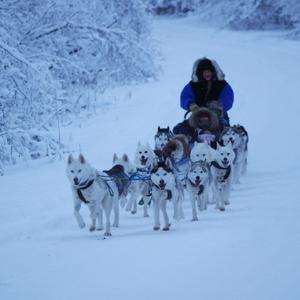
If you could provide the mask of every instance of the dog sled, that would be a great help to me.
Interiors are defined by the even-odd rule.
[[[192,147],[195,141],[203,143],[214,144],[218,139],[224,127],[221,121],[222,118],[220,112],[208,107],[201,107],[198,111],[194,112],[188,111],[184,116],[184,121],[177,124],[173,129],[173,134],[182,134],[188,137]]]

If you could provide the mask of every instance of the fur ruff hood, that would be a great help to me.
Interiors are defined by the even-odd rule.
[[[215,75],[217,80],[223,80],[225,79],[225,75],[221,68],[220,68],[218,64],[215,60],[209,59],[211,62],[215,70]],[[198,82],[200,81],[197,75],[197,70],[199,65],[202,61],[207,59],[206,57],[202,57],[202,58],[196,60],[193,65],[192,74],[192,81],[194,82]]]
[[[188,120],[189,126],[190,126],[195,129],[200,127],[199,126],[200,122],[200,118],[204,115],[208,116],[209,122],[209,129],[207,129],[213,133],[219,131],[219,120],[217,114],[212,111],[206,108],[200,108],[200,110],[194,113],[190,116]]]

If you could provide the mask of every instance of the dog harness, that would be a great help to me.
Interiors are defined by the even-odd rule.
[[[215,161],[214,160],[211,164],[211,166],[213,166],[218,169],[222,170],[226,170],[226,172],[223,178],[220,182],[225,182],[227,180],[231,173],[231,168],[230,164],[229,166],[225,168],[221,166]]]
[[[77,192],[77,194],[80,200],[86,204],[90,203],[90,201],[87,201],[83,195],[84,194],[80,191],[83,190],[84,190],[88,188],[93,184],[94,180],[95,179],[91,179],[93,180],[87,181],[83,184],[78,187],[75,187]]]

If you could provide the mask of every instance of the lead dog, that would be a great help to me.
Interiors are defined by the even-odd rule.
[[[126,210],[131,212],[133,214],[137,213],[137,204],[138,200],[142,197],[143,201],[143,205],[144,217],[149,217],[148,210],[148,205],[151,199],[151,185],[150,174],[153,162],[154,154],[151,148],[148,143],[144,145],[139,142],[136,150],[134,163],[136,170],[134,174],[133,179],[130,184],[130,190],[131,196],[126,206]]]
[[[99,230],[103,230],[103,223],[102,216],[103,210],[106,217],[105,231],[104,236],[111,236],[111,228],[110,217],[112,209],[118,210],[118,189],[116,185],[113,181],[108,182],[98,177],[99,174],[96,169],[91,167],[82,154],[80,154],[78,159],[74,159],[71,154],[68,158],[67,166],[66,170],[67,176],[70,182],[73,196],[74,206],[74,215],[80,228],[86,227],[84,221],[80,213],[81,204],[83,203],[87,205],[90,212],[91,222],[90,231]],[[114,226],[118,226],[118,211],[115,214]],[[100,173],[104,176],[108,176],[105,173]],[[98,222],[96,225],[96,219]]]
[[[224,206],[230,204],[229,199],[230,194],[232,179],[232,170],[233,162],[235,158],[235,154],[230,144],[226,146],[221,146],[217,143],[217,148],[215,154],[215,160],[211,163],[212,181],[213,195],[215,199],[216,203],[216,208],[222,211],[226,210]]]
[[[192,206],[192,221],[198,221],[196,206],[196,202],[200,211],[205,210],[207,205],[208,200],[209,184],[209,172],[208,168],[206,164],[202,162],[196,162],[191,164],[188,174],[187,183],[187,190],[189,193]]]
[[[154,161],[153,168],[151,172],[152,190],[152,194],[154,213],[154,225],[153,230],[160,230],[160,211],[162,212],[164,220],[164,225],[163,230],[165,231],[169,230],[170,226],[169,218],[167,212],[167,201],[170,200],[173,202],[174,208],[174,219],[178,219],[178,205],[179,195],[178,191],[176,187],[175,177],[172,171],[171,161],[168,159],[165,160],[167,161],[163,162]]]

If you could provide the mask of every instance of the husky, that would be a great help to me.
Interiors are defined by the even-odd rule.
[[[216,201],[216,208],[222,211],[226,210],[224,206],[230,204],[229,199],[231,187],[232,177],[232,170],[233,162],[235,158],[235,154],[230,143],[226,146],[221,146],[217,143],[217,148],[215,154],[215,160],[211,163],[212,181],[213,195]]]
[[[144,145],[139,142],[136,150],[134,164],[135,168],[135,172],[132,176],[132,179],[130,184],[129,191],[131,196],[128,201],[125,209],[133,214],[137,213],[137,205],[138,201],[142,196],[143,209],[144,213],[144,217],[149,217],[148,210],[148,205],[151,199],[151,185],[150,174],[154,157],[154,153],[148,143]]]
[[[164,128],[158,127],[157,131],[154,138],[155,142],[155,150],[162,150],[165,145],[166,145],[173,135],[172,131],[170,130],[169,126],[166,128]]]
[[[127,202],[127,196],[131,196],[136,194],[135,188],[134,190],[132,185],[130,181],[132,177],[136,172],[136,168],[135,166],[130,160],[127,154],[123,154],[123,156],[119,158],[117,154],[115,153],[114,152],[113,159],[113,166],[119,165],[123,166],[124,170],[124,174],[125,173],[123,177],[124,179],[122,183],[127,185],[123,188],[123,192],[120,196],[120,206],[124,208]],[[131,201],[133,200],[128,200]]]
[[[192,221],[198,221],[196,206],[196,202],[200,211],[205,210],[207,205],[208,200],[209,184],[209,171],[207,165],[203,162],[195,162],[191,164],[188,174],[187,183],[187,190],[189,193],[192,206]]]
[[[154,214],[154,225],[153,230],[160,230],[160,211],[162,212],[164,220],[164,225],[163,230],[168,231],[170,227],[170,223],[169,218],[167,212],[167,201],[170,200],[173,202],[174,208],[174,219],[178,219],[178,205],[179,195],[178,191],[176,187],[175,177],[172,170],[172,164],[170,160],[166,158],[166,162],[162,162],[154,161],[152,170],[151,171],[152,193],[153,204]]]
[[[111,228],[110,217],[112,209],[116,211],[113,226],[118,226],[118,206],[118,188],[114,182],[108,182],[98,177],[99,175],[108,176],[104,173],[100,173],[95,169],[91,167],[82,154],[80,154],[78,159],[74,159],[72,155],[69,155],[66,170],[67,176],[70,182],[73,195],[74,207],[74,215],[79,226],[81,228],[85,227],[85,223],[80,213],[81,204],[83,203],[87,205],[90,212],[91,222],[90,231],[99,230],[103,229],[102,213],[104,211],[106,218],[106,225],[104,235],[107,236],[111,236]]]
[[[243,154],[241,173],[243,175],[245,175],[247,171],[247,162],[248,150],[248,146],[249,138],[248,133],[244,127],[244,126],[238,124],[234,126],[237,130],[240,136],[242,141],[240,146],[240,150],[242,151],[244,155]]]
[[[195,142],[190,154],[190,159],[192,163],[198,162],[202,162],[208,164],[210,164],[214,159],[214,154],[215,150],[208,145],[210,144],[204,143],[200,143],[196,141]]]
[[[165,145],[162,151],[164,159],[170,159],[172,163],[172,167],[175,175],[177,187],[179,191],[180,196],[179,207],[179,219],[185,218],[182,207],[182,203],[184,199],[184,190],[186,186],[186,179],[188,171],[190,159],[189,158],[190,153],[189,144],[189,139],[185,135],[179,134],[173,136],[169,142]]]
[[[247,154],[245,151],[245,145],[243,142],[243,138],[237,126],[236,125],[231,127],[226,127],[223,131],[221,135],[221,141],[222,139],[224,145],[229,145],[227,144],[231,143],[233,151],[235,152],[235,159],[233,163],[233,183],[240,183],[240,179],[245,162],[245,161]]]

